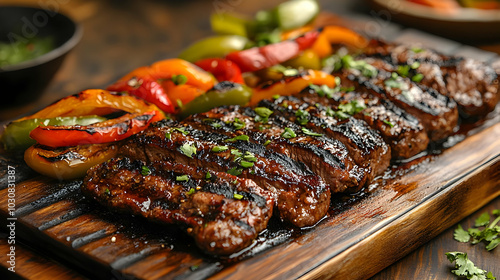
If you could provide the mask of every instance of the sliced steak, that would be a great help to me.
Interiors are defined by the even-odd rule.
[[[372,40],[366,51],[366,55],[382,58],[391,64],[397,67],[404,67],[418,63],[414,70],[414,74],[419,73],[423,75],[420,82],[455,100],[459,107],[460,112],[462,116],[467,117],[473,116],[478,117],[484,116],[489,112],[493,111],[500,98],[499,90],[499,81],[494,69],[477,60],[460,57],[455,57],[443,55],[429,49],[415,48],[406,45],[396,44],[389,44],[382,41]]]
[[[241,135],[249,135],[249,141],[265,146],[269,150],[286,156],[303,163],[315,173],[321,176],[330,188],[331,192],[358,191],[366,182],[366,172],[354,163],[346,148],[340,141],[321,136],[304,135],[296,125],[283,120],[277,126],[275,116],[271,115],[263,121],[259,121],[253,109],[246,107],[242,108],[237,106],[226,108],[216,108],[208,112],[194,115],[182,121],[183,123],[195,128],[215,133],[223,134],[231,138]],[[295,130],[297,137],[284,137],[287,128]]]
[[[164,161],[147,164],[143,161],[121,158],[111,160],[91,168],[85,178],[82,188],[85,194],[114,209],[140,215],[150,220],[162,223],[179,225],[190,235],[194,238],[198,247],[211,254],[226,255],[236,252],[250,245],[260,232],[265,229],[272,214],[273,201],[269,192],[262,189],[253,181],[236,177],[226,173],[209,171],[188,166]]]
[[[399,107],[403,109],[417,118],[425,128],[431,141],[440,141],[451,135],[456,129],[458,122],[458,112],[456,103],[450,98],[437,92],[437,91],[424,85],[415,83],[411,79],[397,75],[392,66],[380,59],[372,58],[365,58],[364,62],[375,67],[377,71],[376,75],[372,76],[365,76],[361,71],[352,68],[348,69],[344,69],[342,83],[347,84],[351,83],[357,88],[363,87],[371,94],[377,96],[382,99],[387,99]]]
[[[409,158],[425,150],[428,146],[429,140],[425,130],[418,120],[414,117],[398,107],[388,100],[380,98],[371,94],[363,88],[359,91],[354,87],[347,89],[343,87],[339,87],[337,91],[328,94],[324,92],[320,92],[310,87],[303,90],[297,97],[311,104],[321,104],[324,108],[327,115],[339,118],[345,118],[350,116],[346,112],[353,108],[359,108],[358,112],[352,112],[355,118],[363,120],[373,129],[377,131],[390,146],[393,159],[402,159]]]
[[[169,120],[156,123],[140,134],[133,137],[123,146],[121,153],[132,158],[143,160],[148,163],[159,161],[171,161],[209,169],[221,172],[225,172],[254,180],[257,184],[271,192],[275,199],[277,209],[281,218],[299,227],[309,226],[313,225],[326,215],[330,201],[330,190],[319,176],[313,173],[303,164],[295,161],[284,155],[268,150],[262,145],[250,142],[246,138],[232,139],[224,135],[196,129],[187,125]],[[253,164],[242,164],[249,161]]]
[[[370,128],[364,121],[353,118],[349,118],[341,120],[328,116],[324,110],[308,103],[296,97],[290,96],[283,96],[279,98],[271,100],[262,100],[258,106],[270,108],[276,116],[280,116],[282,120],[300,124],[306,129],[340,141],[346,146],[355,163],[367,171],[367,180],[370,181],[376,176],[383,173],[389,165],[391,156],[390,147],[383,140],[378,133]]]

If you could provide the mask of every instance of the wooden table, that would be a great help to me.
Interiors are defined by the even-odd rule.
[[[211,11],[232,11],[252,14],[258,10],[272,7],[281,1],[276,0],[256,1],[232,0],[197,1],[135,1],[131,0],[123,1],[72,0],[70,1],[52,1],[51,9],[60,9],[74,18],[84,26],[84,35],[80,43],[69,56],[49,87],[38,100],[19,108],[11,108],[0,113],[0,119],[7,120],[44,106],[60,98],[87,88],[102,88],[134,68],[162,59],[174,57],[186,46],[192,42],[211,34],[208,18]],[[451,266],[443,253],[450,251],[465,251],[479,267],[498,272],[495,276],[500,277],[498,270],[500,251],[486,252],[482,244],[473,246],[456,242],[453,238],[454,225],[418,249],[374,276],[370,279],[457,279],[449,271]],[[26,247],[20,247],[18,267],[20,275],[40,279],[53,279],[54,275],[59,275],[59,279],[81,279],[85,276],[53,260],[42,256]],[[363,1],[319,1],[326,10],[345,15],[359,10],[359,5]],[[385,29],[380,31],[380,36],[390,39],[398,39],[421,35],[412,31],[402,31],[402,27],[389,22]],[[482,212],[500,208],[500,197],[496,199],[460,223],[465,227],[472,226],[474,220]],[[348,17],[354,26],[361,26],[368,21],[377,22],[368,14],[355,14]],[[490,52],[482,53],[481,59],[487,59],[494,56],[493,52],[500,53],[500,45],[480,46]],[[31,0],[15,1],[3,0],[2,3],[39,3]],[[446,42],[450,49],[461,45],[451,42]],[[7,245],[1,239],[0,248]]]

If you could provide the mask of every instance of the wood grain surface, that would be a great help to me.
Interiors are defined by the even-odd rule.
[[[113,214],[81,196],[78,182],[59,182],[38,176],[11,157],[0,156],[2,171],[9,165],[16,165],[16,204],[18,219],[18,234],[21,271],[19,275],[32,279],[54,279],[53,273],[61,273],[60,279],[87,277],[91,279],[106,279],[126,277],[150,279],[196,279],[210,277],[214,279],[281,279],[303,278],[308,279],[365,279],[372,276],[376,279],[455,279],[449,271],[451,266],[444,257],[444,252],[462,250],[468,252],[474,262],[500,277],[500,266],[496,265],[499,255],[498,249],[486,254],[482,245],[468,246],[454,241],[451,236],[455,224],[492,200],[500,194],[500,139],[499,110],[488,121],[473,130],[467,139],[440,154],[425,156],[392,169],[385,178],[380,178],[364,194],[336,197],[328,217],[312,229],[290,229],[275,221],[250,250],[232,260],[212,258],[201,253],[192,244],[191,239],[174,228],[158,226],[127,215]],[[29,103],[21,108],[2,110],[0,118],[9,119],[85,88],[102,87],[134,68],[164,58],[173,57],[186,45],[209,34],[208,15],[217,7],[247,14],[276,5],[279,0],[259,1],[86,1],[60,1],[60,8],[84,24],[85,34],[81,43],[71,54],[49,88],[36,103]],[[377,12],[368,10],[364,15],[348,13],[361,1],[319,1],[325,9],[345,16],[347,24],[368,34],[398,41],[421,41],[446,53],[458,53],[490,62],[497,59],[496,54],[479,50],[403,27],[386,20],[373,17]],[[0,180],[0,204],[2,219],[6,218],[5,175]],[[429,240],[432,246],[419,247]],[[6,249],[4,243],[0,243],[0,251]],[[28,4],[39,1],[22,0]],[[436,240],[432,238],[444,231]]]

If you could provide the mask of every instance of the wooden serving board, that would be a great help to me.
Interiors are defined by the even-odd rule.
[[[190,238],[175,228],[150,223],[141,218],[123,214],[115,214],[87,199],[80,192],[81,181],[61,182],[36,175],[20,162],[8,157],[0,156],[1,177],[0,182],[0,218],[16,223],[15,238],[37,250],[40,255],[47,255],[91,279],[133,278],[146,279],[249,279],[292,279],[296,278],[309,279],[366,279],[386,267],[500,195],[500,104],[487,120],[452,137],[446,145],[454,141],[460,142],[449,148],[426,154],[407,162],[396,164],[382,177],[378,178],[363,193],[333,197],[330,214],[314,227],[307,229],[291,228],[274,219],[250,249],[229,258],[215,258],[204,254],[197,249]],[[15,171],[15,211],[12,217],[8,210],[8,167]],[[465,132],[468,136],[461,143]]]

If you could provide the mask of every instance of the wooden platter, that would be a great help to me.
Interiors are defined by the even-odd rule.
[[[36,175],[20,161],[4,155],[0,157],[0,209],[0,218],[16,223],[16,239],[35,249],[39,255],[46,255],[78,272],[76,276],[61,268],[72,277],[77,277],[81,274],[92,279],[248,279],[250,274],[253,279],[328,279],[333,278],[366,279],[386,267],[500,195],[500,106],[485,121],[460,131],[443,146],[453,146],[442,150],[438,147],[410,161],[396,164],[362,193],[334,197],[329,215],[313,228],[305,229],[290,228],[275,219],[250,249],[229,258],[216,258],[205,255],[193,245],[191,239],[175,228],[152,224],[140,218],[122,214],[115,214],[87,199],[80,192],[80,181],[61,182]],[[15,171],[15,211],[12,217],[8,210],[8,167]],[[0,243],[0,248],[6,248],[5,243]]]

